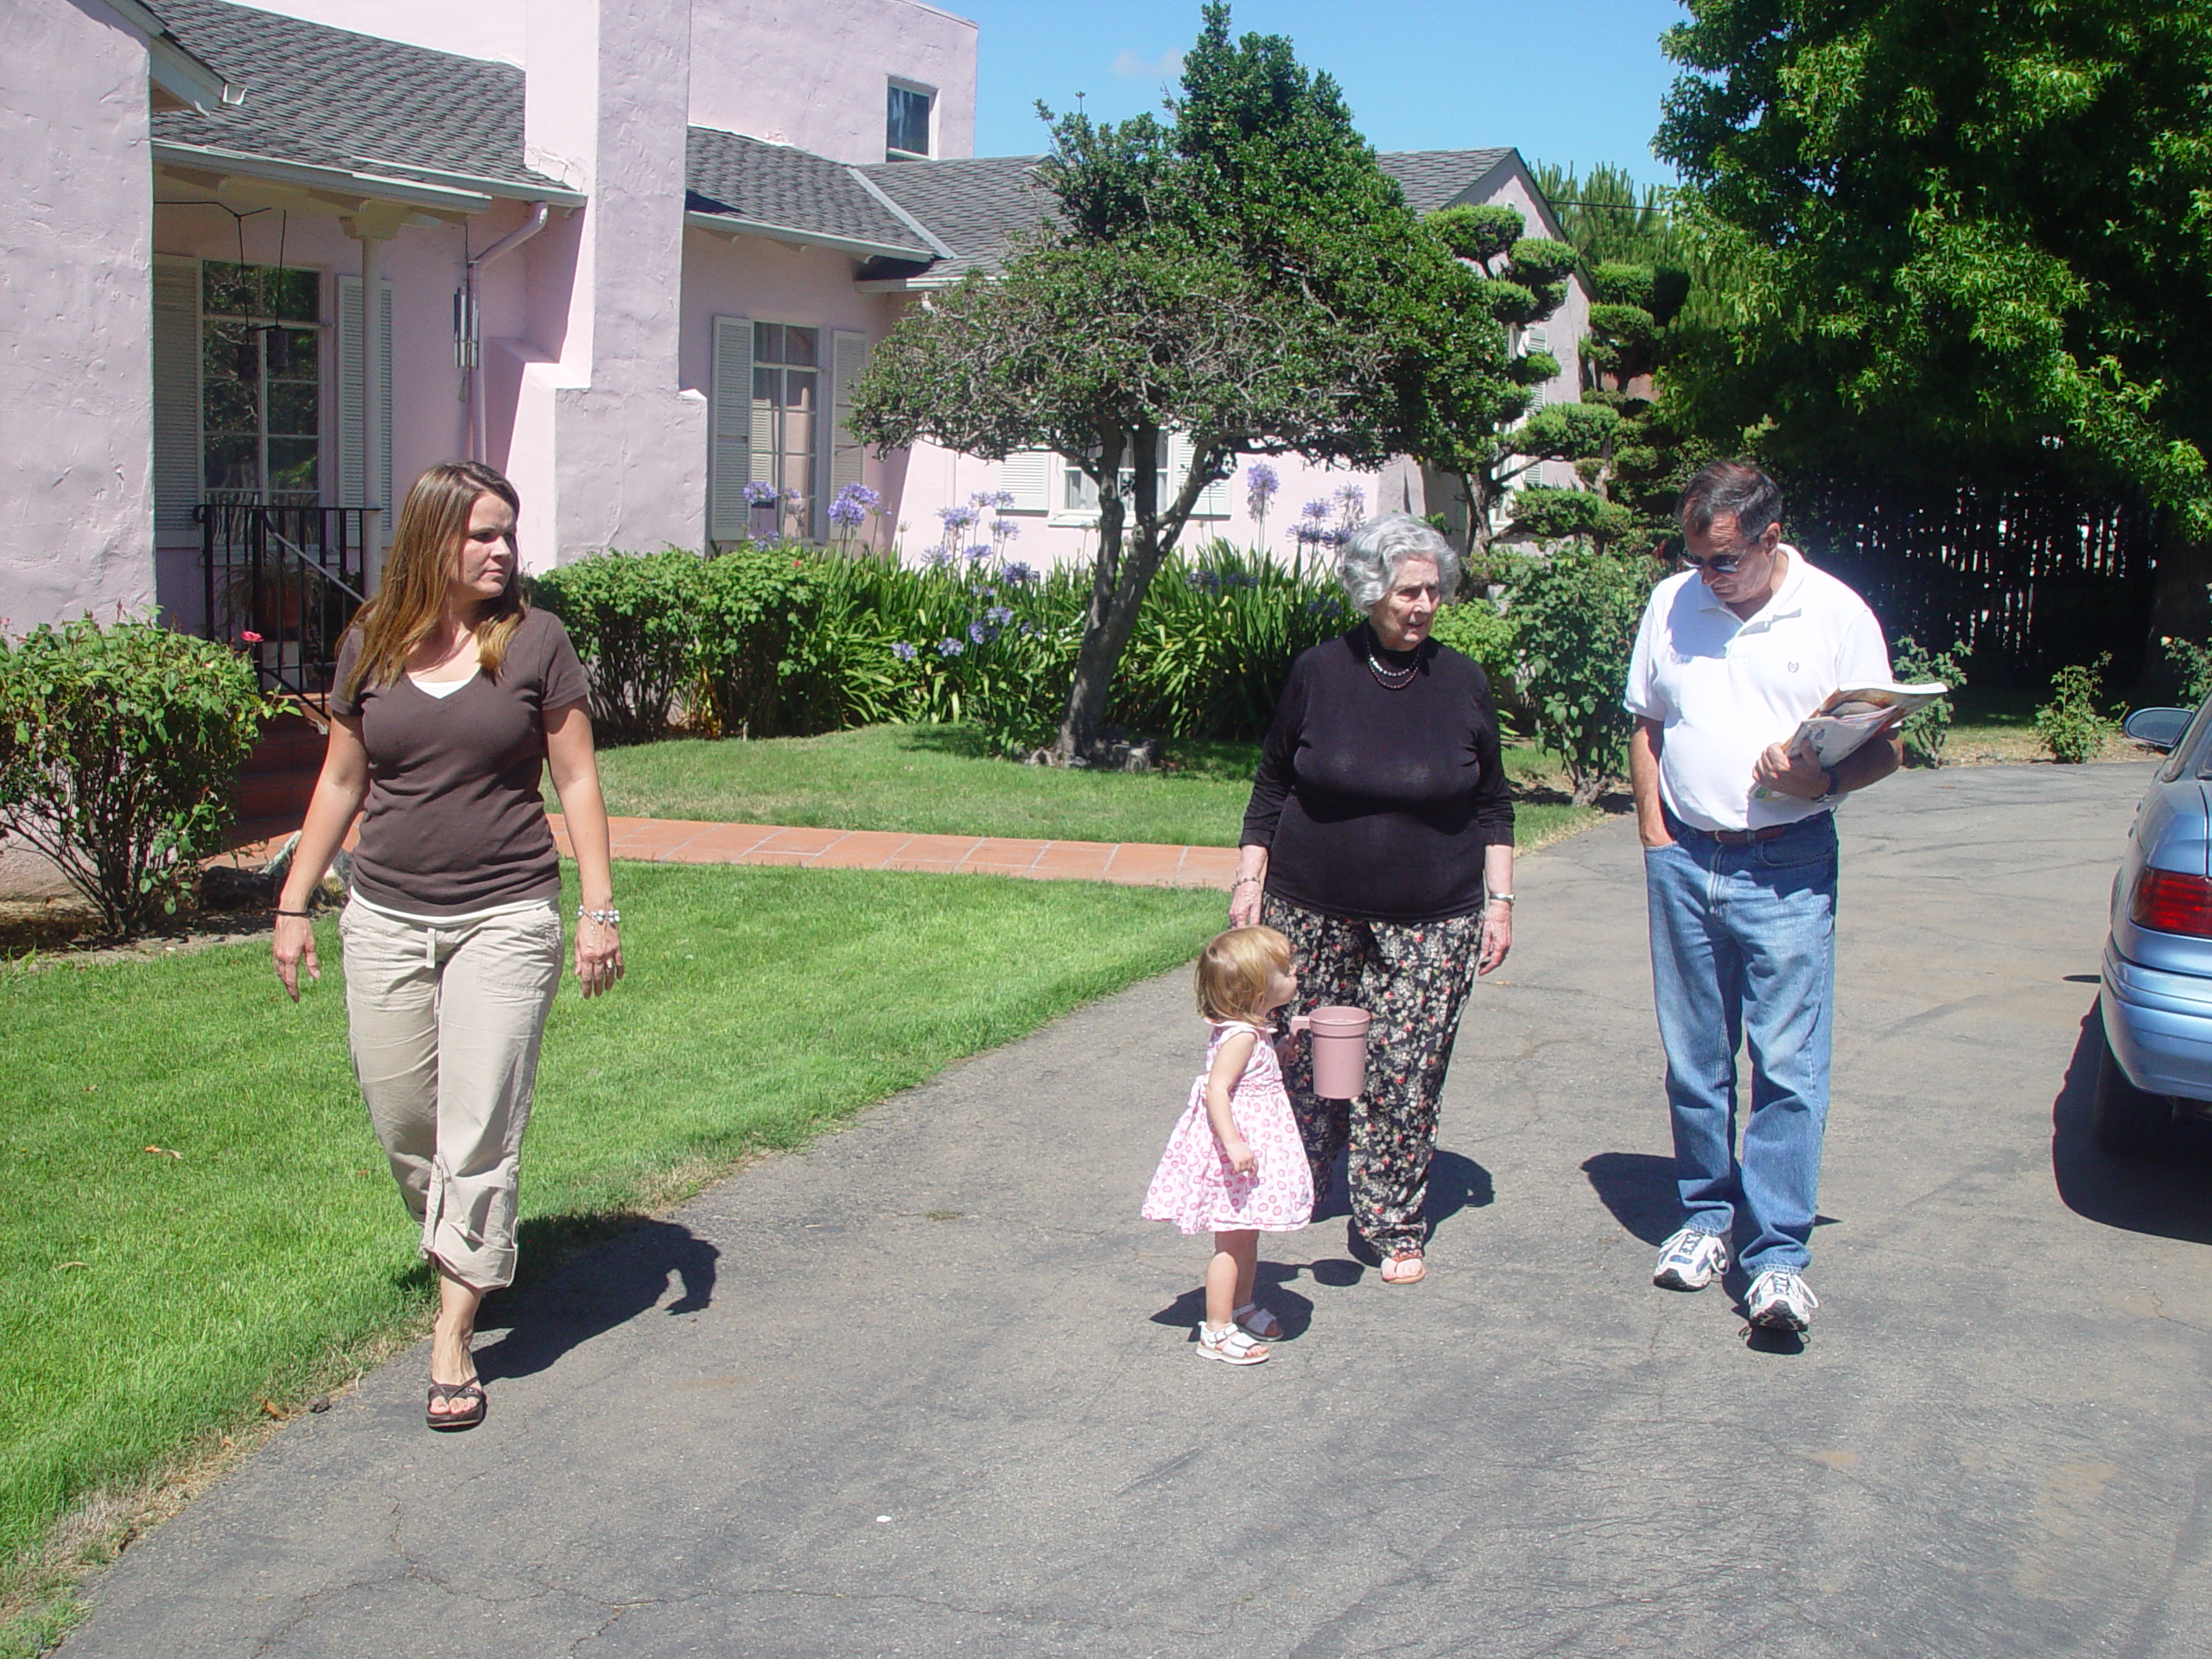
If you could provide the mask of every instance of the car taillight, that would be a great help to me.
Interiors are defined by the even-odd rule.
[[[2130,901],[2130,918],[2139,926],[2173,933],[2212,938],[2212,880],[2203,876],[2181,874],[2145,867],[2139,874]]]

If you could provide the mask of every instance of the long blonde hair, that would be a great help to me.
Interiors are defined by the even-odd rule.
[[[412,651],[431,634],[440,620],[475,504],[485,494],[496,496],[518,514],[518,494],[499,471],[476,461],[452,461],[432,466],[414,482],[401,509],[378,594],[361,607],[350,626],[361,634],[361,651],[341,695],[355,696],[363,686],[381,687],[397,681]],[[496,677],[512,636],[527,612],[518,559],[501,593],[485,604],[474,626],[480,664],[485,672]]]

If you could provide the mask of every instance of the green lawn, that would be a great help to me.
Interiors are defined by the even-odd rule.
[[[335,928],[318,930],[326,975],[296,1008],[282,997],[264,947],[226,947],[147,963],[0,971],[0,1276],[11,1288],[0,1315],[0,1602],[30,1605],[0,1631],[0,1652],[28,1652],[68,1617],[67,1595],[30,1569],[56,1516],[89,1490],[135,1480],[255,1415],[260,1398],[296,1402],[350,1372],[349,1356],[423,1318],[429,1288],[405,1216],[368,1128],[347,1062]],[[958,1057],[1006,1042],[1077,1004],[1186,960],[1221,918],[1219,893],[974,877],[626,864],[618,874],[630,973],[612,997],[587,1004],[565,983],[549,1031],[523,1190],[526,1246],[683,1196],[752,1148],[797,1144],[827,1122],[929,1077]]]
[[[1170,750],[1170,770],[1154,774],[1123,774],[1025,766],[988,757],[979,733],[962,726],[878,726],[815,738],[748,741],[675,740],[601,753],[601,778],[609,808],[615,815],[843,829],[1066,840],[1225,846],[1236,844],[1258,753],[1254,743],[1184,743]],[[1516,840],[1524,847],[1548,841],[1598,817],[1553,799],[1524,799],[1517,804]],[[1515,780],[1552,794],[1553,763],[1535,747],[1507,749],[1506,769]]]

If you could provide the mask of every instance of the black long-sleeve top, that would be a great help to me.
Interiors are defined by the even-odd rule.
[[[1484,900],[1484,848],[1512,840],[1514,810],[1500,761],[1497,720],[1484,671],[1471,658],[1429,639],[1411,653],[1384,652],[1364,621],[1345,635],[1304,652],[1294,664],[1263,748],[1243,830],[1242,842],[1269,848],[1267,888],[1301,908],[1336,917],[1403,924],[1454,918],[1478,912]],[[1396,688],[1382,683],[1370,666],[1370,653],[1391,678],[1417,664],[1410,683]]]

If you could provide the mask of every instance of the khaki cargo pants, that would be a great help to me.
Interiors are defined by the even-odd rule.
[[[550,904],[450,925],[403,920],[350,904],[340,917],[353,1061],[373,1127],[410,1212],[421,1224],[421,1252],[479,1291],[504,1287],[513,1280],[519,1147],[529,1114],[543,1031],[561,976],[563,929],[558,912]]]

